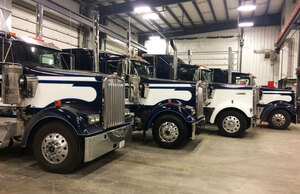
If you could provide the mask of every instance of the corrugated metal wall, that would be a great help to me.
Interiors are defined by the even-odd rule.
[[[178,50],[178,56],[187,63],[188,61],[188,49],[191,49],[193,53],[192,60],[192,64],[201,64],[210,67],[222,68],[227,69],[228,67],[228,47],[232,47],[232,49],[235,54],[235,70],[238,70],[237,66],[239,63],[239,59],[238,52],[239,54],[238,44],[239,46],[238,29],[233,30],[228,30],[201,34],[182,38],[179,40],[175,40]],[[264,54],[255,54],[253,50],[258,50],[262,51],[269,50],[274,50],[274,43],[280,32],[280,26],[272,26],[270,27],[260,27],[244,28],[244,44],[242,54],[242,67],[241,71],[246,73],[250,72],[257,77],[257,84],[262,85],[267,85],[267,82],[273,80],[277,81],[279,65],[279,62],[273,62],[269,59],[265,59]],[[170,49],[170,50],[172,54],[172,49]]]
[[[272,27],[262,27],[244,28],[244,43],[242,59],[242,72],[250,72],[257,77],[256,82],[261,85],[267,85],[267,81],[278,81],[274,80],[274,76],[278,75],[277,71],[278,67],[278,62],[273,62],[269,59],[265,59],[264,54],[255,54],[253,50],[261,50],[261,51],[270,49],[274,51],[274,43],[276,39],[280,32],[280,26],[276,26]]]
[[[56,45],[61,48],[65,48],[76,47],[78,46],[78,33],[77,29],[64,24],[54,20],[48,17],[44,16],[43,38],[46,42],[50,42]],[[12,31],[16,33],[17,35],[22,36],[31,36],[35,37],[36,31],[35,32],[36,26],[36,13],[33,11],[24,7],[18,5],[13,2],[12,11]],[[69,2],[70,6],[68,7],[74,7],[75,2],[68,1],[64,1],[65,4]]]
[[[190,49],[192,52],[192,64],[198,64],[205,65],[212,68],[214,67],[219,68],[228,68],[228,48],[231,46],[234,54],[234,58],[235,70],[237,70],[238,58],[238,30],[226,30],[224,31],[219,31],[208,33],[198,34],[200,35],[186,37],[186,39],[180,40],[175,40],[178,50],[178,56],[182,59],[187,62],[188,60],[188,56],[187,51]]]

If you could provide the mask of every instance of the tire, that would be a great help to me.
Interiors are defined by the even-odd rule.
[[[239,112],[232,110],[222,112],[218,119],[217,122],[219,130],[219,133],[224,136],[231,137],[238,137],[242,136],[247,128],[247,118],[245,118],[245,116]],[[233,126],[227,126],[231,124],[231,122]]]
[[[291,122],[291,116],[287,111],[280,109],[272,111],[268,117],[267,121],[268,121],[270,128],[277,129],[284,129],[288,128]]]
[[[188,128],[182,119],[174,115],[168,114],[169,115],[164,115],[156,119],[154,123],[153,122],[152,133],[153,137],[155,141],[160,147],[170,149],[178,148],[182,146],[183,146],[187,139],[188,133]]]
[[[44,125],[36,132],[33,143],[33,153],[38,163],[41,167],[47,171],[57,173],[67,173],[79,166],[83,159],[83,149],[82,142],[78,138],[73,132],[71,128],[65,123],[56,121]],[[54,144],[59,146],[58,148],[54,148]],[[54,152],[60,153],[58,154]]]

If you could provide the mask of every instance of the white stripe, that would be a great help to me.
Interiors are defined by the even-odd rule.
[[[290,94],[293,92],[287,91],[263,91],[263,93],[271,93],[274,94],[272,93],[277,94]]]
[[[190,84],[149,84],[150,87],[192,87],[192,85]]]
[[[72,76],[37,76],[39,80],[46,81],[96,81],[95,77],[88,77]]]

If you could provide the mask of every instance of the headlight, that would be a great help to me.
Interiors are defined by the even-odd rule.
[[[100,122],[100,115],[98,114],[91,114],[93,115],[89,115],[88,118],[88,124],[92,125],[96,123]]]

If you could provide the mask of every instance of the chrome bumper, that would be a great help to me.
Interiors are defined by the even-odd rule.
[[[132,130],[130,125],[128,125],[115,129],[96,135],[89,137],[85,137],[84,142],[85,142],[84,155],[84,162],[88,162],[93,160],[103,155],[116,149],[121,148],[124,144],[126,142],[130,140],[132,134]]]

